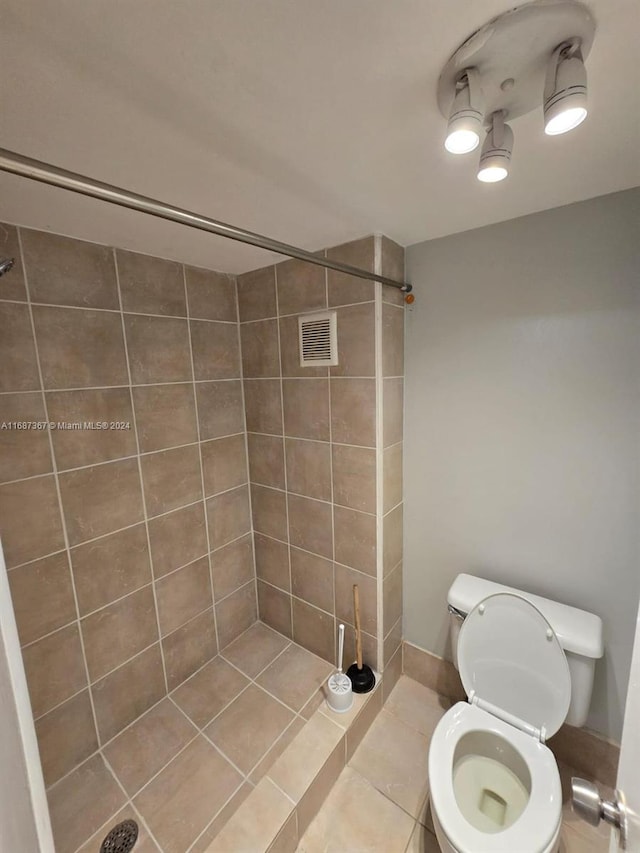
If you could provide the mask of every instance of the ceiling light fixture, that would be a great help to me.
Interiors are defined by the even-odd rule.
[[[589,54],[595,34],[595,22],[590,9],[579,0],[534,0],[515,7],[490,21],[467,38],[456,50],[445,65],[438,81],[437,98],[440,111],[447,122],[446,150],[456,154],[468,153],[478,147],[481,125],[490,126],[482,149],[477,177],[485,183],[503,180],[508,175],[514,134],[505,121],[511,123],[518,118],[542,107],[546,135],[551,137],[568,131],[579,125],[587,115],[587,91],[584,61]],[[571,153],[565,148],[554,156],[567,158]]]
[[[477,176],[480,181],[486,183],[494,183],[505,179],[509,173],[509,165],[511,160],[514,137],[512,129],[504,121],[505,116],[503,111],[499,111],[492,114],[490,121],[490,126],[481,151]]]
[[[455,95],[452,103],[448,121],[447,136],[444,144],[447,151],[454,154],[463,154],[473,151],[479,144],[482,127],[483,111],[481,90],[476,69],[466,69],[455,85]]]
[[[554,52],[549,63],[545,81],[543,107],[546,135],[557,135],[570,131],[583,122],[587,115],[587,78],[579,41],[575,40],[559,46]]]

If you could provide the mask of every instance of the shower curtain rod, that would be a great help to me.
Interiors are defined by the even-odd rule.
[[[376,281],[408,293],[413,289],[410,284],[329,259],[320,257],[310,252],[265,236],[175,207],[142,195],[134,193],[28,157],[0,148],[0,170],[138,211],[237,241],[259,247],[286,256],[361,278]]]

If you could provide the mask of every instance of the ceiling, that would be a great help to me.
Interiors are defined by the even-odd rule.
[[[543,136],[541,110],[516,120],[513,172],[504,184],[482,185],[475,179],[477,153],[455,159],[443,150],[444,123],[436,104],[436,82],[442,66],[461,41],[492,17],[510,7],[507,0],[133,0],[3,0],[0,14],[1,146],[311,250],[377,231],[407,245],[640,184],[637,42],[639,17],[636,0],[589,0],[599,28],[588,61],[590,116],[575,132],[552,139]],[[273,257],[263,251],[0,173],[0,219],[231,272],[241,272],[270,263]]]

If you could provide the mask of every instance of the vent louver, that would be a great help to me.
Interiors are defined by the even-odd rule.
[[[329,366],[338,364],[337,335],[337,316],[335,311],[307,315],[299,317],[299,332],[300,366]]]

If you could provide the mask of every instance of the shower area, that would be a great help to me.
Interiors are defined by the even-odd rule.
[[[346,661],[355,659],[352,585],[359,585],[365,661],[383,675],[371,707],[379,707],[401,673],[403,364],[404,294],[396,288],[294,259],[235,276],[8,224],[0,225],[0,256],[15,258],[15,266],[0,280],[0,534],[57,853],[96,853],[110,828],[133,819],[140,828],[135,853],[200,853],[216,849],[216,837],[245,800],[264,788],[274,763],[306,729],[323,702],[323,686],[335,663],[337,626],[346,623]],[[404,250],[387,237],[373,236],[322,251],[320,256],[398,280],[404,275]],[[337,365],[301,366],[298,319],[316,312],[336,312]],[[323,797],[313,807],[307,804],[267,850],[292,852]]]

